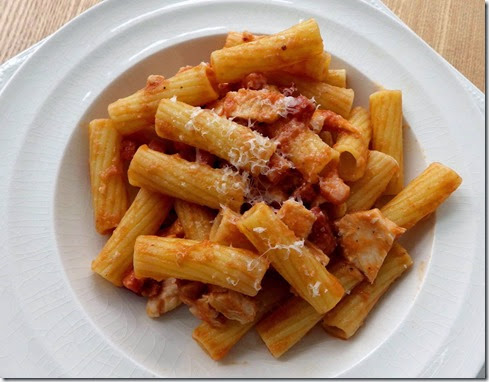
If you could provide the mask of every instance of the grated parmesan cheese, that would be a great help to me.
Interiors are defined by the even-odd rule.
[[[230,277],[227,277],[226,280],[228,284],[235,286],[238,284],[239,280],[234,280]]]
[[[262,254],[264,255],[270,251],[271,250],[279,249],[283,249],[287,251],[285,259],[286,261],[289,257],[292,249],[296,252],[301,256],[303,252],[302,253],[302,248],[304,248],[304,239],[296,241],[295,242],[289,245],[285,244],[276,244],[272,246],[270,242],[269,241],[268,246],[269,248]]]
[[[314,285],[310,284],[308,284],[309,289],[311,290],[313,298],[314,297],[318,297],[319,295],[319,288],[321,284],[321,282],[317,281],[316,282]]]

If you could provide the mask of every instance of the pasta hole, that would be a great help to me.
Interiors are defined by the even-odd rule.
[[[349,338],[349,337],[345,331],[335,326],[326,326],[324,327],[325,331],[334,336],[345,340]]]
[[[219,91],[217,79],[215,73],[210,66],[206,67],[206,74],[208,78],[211,85],[216,92],[217,93],[219,93]]]
[[[343,179],[348,180],[355,174],[356,169],[356,165],[357,163],[355,157],[349,152],[345,152],[340,153],[340,158],[338,170],[339,170],[339,174]]]

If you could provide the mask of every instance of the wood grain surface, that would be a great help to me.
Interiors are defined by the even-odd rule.
[[[485,92],[485,0],[383,0],[385,4],[399,16],[405,23],[480,89]],[[54,32],[71,19],[92,6],[100,2],[100,0],[0,0],[0,64],[40,40]]]

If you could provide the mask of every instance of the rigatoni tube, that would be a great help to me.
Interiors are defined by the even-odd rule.
[[[403,137],[402,92],[399,90],[381,90],[370,95],[370,115],[372,126],[372,149],[380,151],[393,157],[397,162],[399,166],[399,171],[392,178],[384,193],[387,195],[394,195],[402,190],[404,173],[403,166]]]
[[[128,172],[129,181],[133,185],[145,188],[197,204],[217,209],[222,205],[226,205],[235,210],[239,209],[243,201],[244,190],[246,186],[242,178],[229,169],[213,169],[206,165],[194,162],[189,162],[176,155],[168,155],[149,149],[146,145],[142,145],[138,149],[131,162]]]
[[[400,226],[408,229],[415,225],[418,221],[435,211],[459,186],[463,179],[454,171],[448,167],[436,162],[429,165],[419,176],[414,179],[397,195],[381,209],[382,214]]]
[[[260,289],[260,283],[268,267],[268,261],[262,257],[258,257],[255,253],[243,249],[233,248],[206,241],[202,242],[191,240],[153,236],[139,236],[134,247],[134,271],[137,278],[151,278],[159,281],[171,277],[179,279],[190,280],[216,285],[233,290],[254,297]]]
[[[142,188],[138,193],[135,199],[117,227],[97,257],[92,263],[92,270],[117,286],[122,286],[122,280],[128,270],[132,267],[133,259],[134,244],[138,236],[152,234],[156,233],[172,207],[173,203],[173,199],[167,196],[152,192]]]
[[[325,313],[334,307],[344,294],[344,290],[336,278],[329,273],[304,244],[304,240],[298,239],[294,234],[265,203],[258,203],[243,215],[238,224],[238,228],[253,244],[262,255],[266,255],[276,269],[294,288],[301,297],[307,301],[320,313]]]
[[[326,52],[322,52],[322,53],[307,59],[288,66],[280,69],[288,73],[301,76],[305,76],[313,80],[320,81],[326,81],[328,77],[328,71],[329,65],[331,61],[331,55]]]
[[[331,56],[328,52],[323,52],[305,60],[282,68],[281,70],[289,73],[308,77],[318,81],[326,81],[329,77],[329,73],[328,71],[331,60]],[[260,36],[254,35],[248,32],[228,32],[228,33],[224,47],[228,48],[261,39],[266,36]]]
[[[277,358],[281,356],[309,332],[321,319],[324,315],[318,312],[308,303],[300,297],[294,296],[285,301],[281,306],[272,312],[256,325],[258,333],[267,346],[272,355]],[[338,279],[347,293],[363,280],[363,274],[357,269],[349,264],[345,261],[339,261],[328,270]]]
[[[346,181],[354,181],[359,179],[363,176],[367,164],[369,143],[372,135],[369,112],[365,109],[361,107],[354,107],[348,120],[350,124],[356,128],[356,132],[340,132],[335,143],[334,148],[340,154],[338,170],[340,177]]]
[[[241,215],[224,206],[214,220],[210,233],[210,240],[217,243],[229,246],[247,249],[251,250],[255,250],[254,246],[251,243],[239,230],[237,226],[237,223],[241,217]]]
[[[308,209],[302,204],[292,199],[291,199],[289,199],[283,203],[280,209],[277,213],[279,217],[294,233],[299,239],[303,239],[307,237],[311,231],[313,225],[316,220],[316,216]]]
[[[249,73],[270,71],[290,65],[317,55],[323,53],[323,43],[320,34],[319,28],[315,20],[309,19],[290,28],[276,34],[264,37],[248,43],[235,46],[214,51],[211,55],[211,64],[215,71],[218,82],[235,82],[241,79]]]
[[[167,79],[162,76],[156,75],[150,76],[147,81],[146,87],[127,97],[118,100],[109,105],[108,110],[111,119],[116,122],[116,126],[120,133],[124,135],[128,135],[136,132],[147,126],[154,124],[154,118],[160,99],[176,97],[180,101],[193,105],[202,105],[217,99],[218,95],[216,88],[216,84],[213,72],[209,65],[204,63],[186,70],[182,70],[172,77]]]
[[[206,207],[184,201],[180,199],[176,199],[174,203],[174,208],[185,234],[185,238],[193,240],[197,240],[201,241],[209,239],[209,235],[212,227],[212,221],[215,215],[213,211]]]
[[[378,301],[394,281],[404,273],[412,265],[412,261],[409,255],[405,249],[397,243],[395,243],[386,258],[375,280],[372,284],[368,281],[363,281],[331,311],[327,314],[322,323],[325,330],[329,333],[335,336],[343,339],[347,339],[354,335],[364,322],[369,313]]]
[[[192,336],[197,343],[207,352],[212,359],[216,360],[220,360],[226,356],[234,345],[270,310],[274,308],[276,304],[285,298],[289,293],[289,286],[283,280],[271,278],[273,279],[264,278],[263,287],[255,298],[258,308],[255,319],[251,322],[242,325],[239,321],[233,320],[228,320],[220,327],[213,327],[206,322],[202,322],[199,326],[194,329]]]
[[[339,158],[339,153],[324,142],[318,135],[302,124],[291,121],[277,128],[272,125],[268,130],[270,135],[280,141],[280,148],[287,158],[294,164],[296,169],[302,174],[307,182],[316,183],[322,170],[331,162],[337,162]],[[289,133],[295,130],[292,134]]]
[[[123,171],[123,166],[120,155],[121,136],[116,130],[112,121],[107,119],[98,119],[90,122],[89,129],[90,169],[91,188],[96,230],[101,234],[105,234],[118,225],[127,209],[129,204],[128,199]]]
[[[228,161],[238,168],[242,168],[256,175],[265,168],[268,161],[275,150],[275,145],[272,141],[247,127],[236,123],[218,115],[214,111],[193,107],[181,102],[169,100],[161,100],[156,115],[156,132],[160,137],[185,143],[205,150]]]
[[[347,205],[347,212],[352,212],[366,210],[370,209],[382,194],[393,176],[400,169],[395,159],[388,155],[378,151],[373,150],[369,151],[367,163],[363,177],[354,182],[349,184],[350,188],[350,196],[346,203]]]
[[[346,88],[346,70],[344,69],[329,69],[327,78],[323,81],[329,84],[337,87]]]

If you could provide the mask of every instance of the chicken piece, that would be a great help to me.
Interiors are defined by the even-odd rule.
[[[331,223],[326,215],[322,211],[319,207],[315,207],[310,210],[316,215],[316,220],[313,225],[310,235],[308,236],[308,240],[314,244],[328,256],[333,252],[337,245],[336,239],[333,232]]]
[[[206,322],[210,325],[214,327],[222,327],[225,322],[225,317],[223,316],[209,304],[209,299],[207,295],[204,295],[193,303],[189,305],[189,310],[193,315],[202,320]]]
[[[277,120],[281,116],[285,117],[287,114],[287,106],[288,102],[292,102],[295,98],[291,97],[286,98],[280,93],[267,90],[261,90],[241,89],[236,92],[228,92],[224,98],[223,109],[225,117],[233,117],[252,120],[262,122],[271,123]]]
[[[234,291],[219,287],[210,286],[210,293],[205,296],[207,296],[207,300],[210,306],[230,320],[235,320],[243,324],[248,323],[253,321],[256,315],[257,309],[257,305],[253,298]]]
[[[140,294],[145,280],[136,278],[134,270],[132,270],[123,278],[122,282],[123,286],[128,289],[137,294]]]
[[[344,183],[343,179],[340,178],[338,172],[337,168],[336,166],[320,176],[319,184],[320,194],[329,202],[335,205],[339,205],[345,202],[348,198],[350,194],[350,187]]]
[[[122,282],[124,287],[141,296],[147,297],[151,297],[155,296],[160,293],[161,289],[161,283],[155,280],[148,278],[136,278],[134,271],[132,270],[123,278]]]
[[[286,153],[292,148],[295,143],[296,139],[300,136],[308,129],[306,124],[295,118],[290,119],[292,120],[282,120],[268,127],[268,135],[275,139],[279,143],[281,150]]]
[[[366,210],[346,215],[335,223],[338,229],[339,241],[343,251],[343,256],[351,263],[361,270],[370,282],[373,283],[381,266],[395,239],[406,231],[404,228],[398,226],[393,222],[383,216],[379,209]]]
[[[251,73],[246,76],[243,79],[241,84],[243,88],[255,90],[260,90],[267,86],[267,79],[265,75],[261,73]]]
[[[147,302],[146,308],[146,312],[149,317],[155,318],[160,316],[165,313],[174,309],[180,305],[181,301],[179,297],[179,290],[178,286],[177,279],[173,278],[169,278],[162,282],[162,287],[160,293],[155,296],[149,298]]]
[[[347,120],[340,115],[335,113],[330,110],[321,110],[317,109],[313,114],[310,122],[310,126],[313,131],[319,134],[323,129],[328,131],[337,132],[344,132],[352,134],[358,134],[358,130]]]
[[[297,97],[285,97],[289,100],[287,103],[287,114],[300,121],[306,124],[307,126],[312,116],[316,109],[316,103],[312,100],[302,95],[298,95]]]
[[[159,294],[162,288],[162,282],[160,282],[150,278],[146,278],[145,277],[143,286],[140,292],[141,296],[150,298],[155,296]]]
[[[182,302],[189,306],[189,310],[193,315],[214,327],[221,327],[225,321],[225,317],[221,315],[209,304],[208,298],[209,297],[203,294],[207,291],[207,285],[199,282],[188,282],[180,281],[181,285],[179,288],[179,297]]]
[[[289,199],[283,203],[280,209],[277,214],[282,221],[293,231],[296,236],[300,239],[306,238],[309,234],[316,219],[316,216],[302,204],[296,201]]]
[[[274,153],[271,157],[267,165],[270,169],[265,174],[267,178],[272,184],[276,184],[281,181],[284,177],[290,170],[294,168],[294,164],[282,156],[276,153]]]
[[[320,137],[308,128],[308,124],[299,117],[294,116],[294,118],[281,120],[269,126],[269,134],[279,145],[279,149],[286,157],[294,163],[295,167],[303,176],[306,181],[313,183],[317,183],[319,174],[323,171],[328,164],[336,162],[339,157],[339,153],[322,141]],[[307,109],[302,116],[303,118],[307,113]]]
[[[206,284],[200,282],[194,281],[186,282],[188,281],[179,280],[179,297],[181,301],[187,305],[191,304],[200,298],[205,293],[207,288]]]
[[[216,113],[216,114],[220,116],[224,116],[224,102],[225,98],[221,98],[208,104],[205,109],[209,109]]]
[[[311,203],[316,199],[317,195],[315,188],[314,190],[314,185],[310,183],[304,182],[303,184],[296,189],[293,193],[293,197],[298,199],[303,202],[307,203]]]

